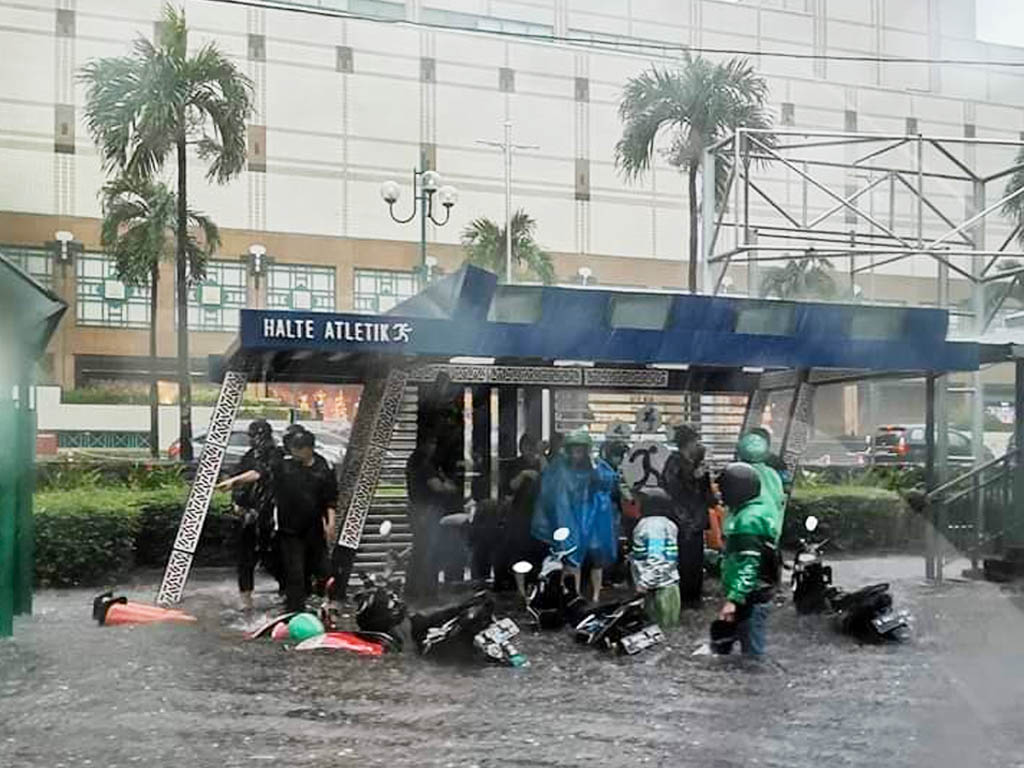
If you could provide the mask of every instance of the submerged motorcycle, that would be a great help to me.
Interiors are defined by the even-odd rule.
[[[632,655],[665,640],[662,630],[646,618],[643,597],[591,606],[576,591],[574,578],[566,573],[565,560],[576,548],[555,549],[569,538],[569,528],[558,528],[553,534],[554,543],[551,552],[544,560],[537,580],[528,594],[523,587],[526,575],[532,571],[532,564],[522,560],[513,566],[533,624],[538,629],[557,629],[567,624],[572,628],[576,642],[624,654]]]
[[[432,611],[412,614],[410,618],[412,637],[421,655],[443,658],[453,658],[477,655],[489,661],[515,667],[526,666],[527,660],[511,641],[520,634],[518,626],[510,618],[497,618],[494,613],[494,602],[486,592],[478,592],[468,599],[458,604]]]
[[[852,592],[846,592],[832,583],[832,569],[823,563],[822,552],[829,539],[814,542],[809,536],[801,539],[794,559],[792,580],[795,606],[799,613],[820,613],[829,611],[838,630],[863,642],[903,641],[910,632],[907,613],[894,611],[889,583],[877,583]],[[809,516],[805,521],[805,528],[810,535],[819,527],[817,517]]]
[[[798,613],[805,614],[823,612],[828,606],[827,596],[832,585],[832,569],[823,562],[822,553],[829,540],[814,541],[810,535],[818,528],[818,519],[814,516],[809,516],[805,521],[805,526],[808,536],[801,538],[794,556],[791,581],[794,604]]]

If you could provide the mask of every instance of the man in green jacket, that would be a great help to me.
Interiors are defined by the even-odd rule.
[[[772,518],[773,540],[777,543],[781,535],[783,524],[785,501],[785,494],[782,479],[778,471],[767,463],[770,456],[770,443],[761,430],[752,430],[741,437],[737,447],[737,457],[740,462],[744,462],[752,466],[759,478],[761,490],[759,500],[771,506],[774,511]]]
[[[764,654],[765,630],[771,595],[778,581],[777,564],[775,556],[777,510],[772,500],[764,495],[758,471],[748,463],[736,462],[728,465],[718,479],[722,499],[728,511],[724,526],[725,550],[721,570],[726,599],[718,615],[721,621],[735,623],[737,636],[744,654],[757,657]]]

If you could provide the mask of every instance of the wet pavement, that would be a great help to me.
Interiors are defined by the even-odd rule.
[[[245,642],[231,577],[223,572],[199,573],[184,607],[201,618],[198,626],[98,627],[90,618],[92,590],[41,591],[34,617],[17,621],[14,640],[0,641],[0,766],[93,766],[109,768],[128,766],[571,766],[928,766],[935,767],[1024,766],[1024,595],[987,583],[949,582],[940,589],[922,584],[920,558],[834,560],[837,582],[850,588],[880,580],[892,580],[898,606],[913,612],[913,640],[902,646],[864,647],[833,633],[822,617],[797,617],[789,604],[775,609],[770,622],[770,663],[758,665],[731,658],[692,656],[715,609],[710,600],[701,614],[690,612],[666,644],[633,658],[616,659],[576,645],[564,634],[526,635],[519,644],[532,663],[522,670],[478,665],[442,666],[410,653],[370,659],[333,652],[296,653],[269,641]],[[154,584],[141,583],[125,592],[140,599],[152,599]]]

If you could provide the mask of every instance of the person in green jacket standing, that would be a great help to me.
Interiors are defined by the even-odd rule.
[[[772,499],[765,495],[756,467],[746,463],[736,462],[728,465],[719,477],[718,482],[723,501],[728,511],[723,529],[725,549],[721,570],[726,599],[718,615],[719,621],[735,623],[736,635],[744,654],[760,658],[764,653],[766,625],[771,596],[778,581],[777,560],[775,556],[777,509]]]
[[[784,520],[785,494],[782,478],[777,470],[768,464],[770,456],[770,444],[762,430],[752,430],[742,436],[737,446],[737,457],[739,461],[751,465],[757,474],[760,482],[760,500],[771,506],[774,511],[772,518],[772,528],[775,543],[777,543],[781,535]]]

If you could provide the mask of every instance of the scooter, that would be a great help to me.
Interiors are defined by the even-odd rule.
[[[888,583],[880,583],[865,587],[852,593],[846,593],[835,587],[831,588],[829,596],[830,605],[834,613],[834,620],[839,630],[864,642],[875,643],[904,641],[907,637],[910,629],[907,613],[893,610],[893,602]]]
[[[515,563],[512,567],[520,593],[524,597],[532,625],[537,629],[558,629],[564,626],[569,617],[580,619],[585,615],[586,601],[576,592],[574,579],[565,574],[565,559],[577,549],[574,547],[555,549],[569,538],[570,530],[564,527],[554,530],[552,550],[544,559],[537,579],[527,594],[525,586],[526,576],[533,571],[533,564],[525,560]]]
[[[829,610],[837,630],[865,642],[903,641],[909,633],[909,621],[906,613],[894,611],[889,583],[874,584],[849,593],[834,585],[832,568],[823,563],[822,552],[829,539],[814,542],[808,537],[800,540],[794,559],[792,580],[795,606],[799,613],[819,613]],[[812,535],[820,523],[815,516],[809,516],[805,521],[805,529]]]
[[[602,604],[592,608],[575,624],[574,633],[577,642],[583,644],[614,651],[619,654],[634,655],[647,648],[664,642],[665,637],[660,627],[648,620],[644,608],[644,597],[638,597],[629,600]]]
[[[527,666],[527,659],[511,642],[521,631],[512,619],[495,617],[493,600],[487,593],[481,591],[459,604],[428,612],[411,614],[410,619],[412,637],[421,655],[443,658],[462,658],[475,655],[492,662],[515,667]]]
[[[832,584],[832,569],[822,562],[822,552],[829,540],[813,541],[810,535],[817,529],[819,522],[815,516],[808,516],[805,521],[805,528],[809,535],[800,539],[794,556],[791,581],[794,604],[799,614],[820,613],[828,608],[828,594]]]
[[[400,626],[407,616],[406,607],[401,597],[404,580],[394,573],[403,566],[411,551],[411,546],[398,553],[388,551],[386,564],[382,572],[370,575],[364,572],[360,574],[364,588],[355,595],[355,619],[358,630],[340,629],[338,619],[326,601],[320,608],[320,619],[327,631],[323,634],[305,640],[296,645],[296,650],[328,649],[349,651],[364,655],[378,655],[401,651],[403,646]],[[392,523],[386,520],[380,524],[379,535],[386,540],[391,535]],[[333,591],[328,583],[328,595]]]

